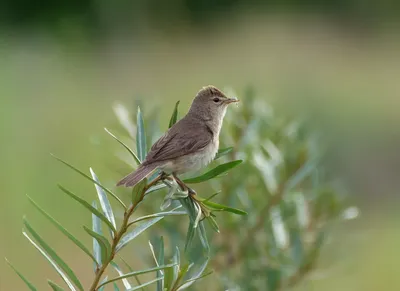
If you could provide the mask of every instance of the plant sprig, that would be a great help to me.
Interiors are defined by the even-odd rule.
[[[188,288],[196,281],[211,273],[203,274],[207,265],[208,259],[202,263],[194,274],[187,275],[193,264],[181,267],[180,257],[178,247],[173,259],[173,263],[166,264],[164,257],[164,242],[161,242],[159,252],[156,257],[153,247],[150,247],[155,259],[156,266],[148,269],[135,271],[131,269],[125,274],[114,261],[122,248],[133,242],[135,238],[161,220],[168,216],[185,215],[189,216],[189,226],[185,249],[189,248],[195,232],[198,232],[204,248],[209,251],[209,246],[204,226],[200,218],[212,218],[214,229],[218,228],[214,218],[213,211],[224,211],[242,215],[247,214],[244,211],[216,203],[198,196],[187,195],[178,199],[186,211],[177,211],[178,208],[132,219],[132,215],[136,212],[146,196],[163,188],[172,186],[167,182],[171,179],[160,173],[149,180],[145,179],[133,188],[131,201],[128,206],[111,190],[103,186],[94,170],[90,168],[90,176],[64,160],[54,156],[59,161],[94,184],[98,200],[90,203],[59,184],[60,190],[69,197],[84,207],[92,216],[92,228],[83,226],[84,230],[92,237],[93,247],[92,252],[79,240],[32,199],[28,195],[28,198],[35,208],[84,253],[94,261],[94,277],[88,291],[102,291],[106,285],[114,283],[114,290],[119,290],[115,282],[122,281],[127,291],[141,289],[150,284],[157,283],[157,290],[164,291],[179,291]],[[69,290],[84,290],[79,278],[68,265],[44,239],[32,227],[28,220],[24,218],[25,229],[24,234],[28,240],[43,256],[50,263],[66,284]],[[144,160],[147,152],[146,132],[144,126],[144,118],[139,107],[137,113],[137,154],[107,129],[106,132],[129,152],[137,163]],[[202,175],[185,180],[188,183],[198,183],[207,181],[223,174],[240,164],[241,160],[221,164]],[[157,272],[157,278],[134,287],[127,279],[139,276],[151,272]],[[124,213],[122,221],[118,223],[109,199],[109,196],[116,200],[123,209]],[[25,283],[30,290],[36,290],[33,284],[29,281],[7,261]],[[169,128],[177,121],[179,101],[177,102],[172,116],[169,122]],[[110,264],[117,272],[119,276],[108,279],[105,274]],[[52,281],[48,280],[49,286],[54,290],[65,290]],[[232,149],[228,148],[219,151],[217,158],[229,153]],[[102,224],[106,225],[109,232],[109,237],[102,233]],[[173,188],[172,199],[177,188]]]

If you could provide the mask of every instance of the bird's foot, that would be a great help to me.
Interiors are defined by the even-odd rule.
[[[196,191],[193,189],[187,186],[186,185],[189,195],[193,196],[197,195]]]

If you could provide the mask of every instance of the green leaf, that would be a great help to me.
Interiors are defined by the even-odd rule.
[[[113,283],[114,291],[120,291],[120,290],[116,283],[115,282]]]
[[[115,227],[113,228],[116,229],[116,224],[112,208],[111,207],[110,203],[106,194],[104,190],[96,184],[95,185],[95,186],[98,196],[101,208],[102,208],[103,213],[111,224]],[[90,171],[93,178],[96,181],[100,184],[100,183],[97,176],[91,168],[90,167]],[[110,230],[111,236],[112,237],[114,237],[114,233]]]
[[[99,242],[94,238],[92,238],[93,242],[93,253],[96,259],[97,264],[95,264],[94,269],[95,273],[96,272],[98,267],[102,265],[103,259],[102,261],[101,248]],[[92,214],[92,230],[98,234],[102,234],[101,222],[99,218],[96,215]],[[92,204],[93,208],[97,209],[96,201],[93,201]]]
[[[187,212],[185,211],[169,211],[165,212],[162,212],[153,214],[140,217],[134,220],[127,225],[129,226],[140,221],[146,220],[158,217],[173,216],[183,215],[187,215]]]
[[[159,252],[157,258],[157,265],[164,265],[164,241],[162,235],[160,239]],[[163,291],[163,280],[159,280],[161,281],[157,281],[157,291]],[[157,270],[157,278],[164,278],[163,273],[160,269],[158,272]]]
[[[134,277],[132,276],[144,274],[152,272],[156,272],[156,271],[165,269],[174,266],[174,264],[167,264],[169,265],[165,265],[152,268],[138,271],[127,273],[125,275],[110,279],[103,283],[98,286],[98,288],[107,284],[120,280],[127,278]],[[143,285],[145,286],[144,283]]]
[[[164,218],[162,217],[156,217],[158,218],[154,218],[143,223],[138,226],[133,230],[124,236],[122,237],[120,241],[116,247],[116,252],[120,251],[121,249],[143,232],[156,223],[162,219]]]
[[[117,272],[120,275],[118,276],[123,276],[124,274],[117,264],[116,263],[112,261],[111,263],[110,263]],[[124,279],[122,279],[123,284],[126,289],[128,289],[132,288],[131,284],[129,282],[125,277]]]
[[[225,205],[223,205],[213,202],[205,200],[201,200],[201,202],[207,206],[216,210],[229,212],[232,213],[240,215],[247,215],[247,212],[244,211],[239,209],[230,207]]]
[[[185,179],[184,182],[188,184],[199,183],[209,180],[222,174],[242,163],[242,160],[236,160],[234,161],[228,162],[224,164],[219,165],[213,169],[199,176],[193,178]]]
[[[209,216],[208,218],[207,216],[207,221],[208,221],[215,232],[220,233],[218,225],[215,219],[211,216]]]
[[[207,266],[209,259],[210,258],[206,258],[206,259],[202,265],[199,268],[191,277],[186,280],[184,284],[183,284],[176,290],[178,291],[183,290],[191,286],[195,281],[200,279],[212,273],[209,273],[203,276],[202,275],[204,272]]]
[[[106,128],[104,128],[107,133],[112,137],[126,149],[132,156],[137,164],[138,165],[142,164],[141,163],[137,155],[124,143],[119,139],[112,133]]]
[[[25,217],[23,221],[25,227],[38,243],[46,252],[51,258],[51,259],[55,261],[58,266],[66,273],[73,283],[77,286],[79,290],[83,291],[84,290],[82,285],[77,277],[70,267],[65,263],[65,261],[60,258],[57,254],[42,238],[30,225],[26,219]]]
[[[180,270],[177,279],[176,279],[174,284],[172,290],[176,290],[179,286],[180,283],[185,275],[186,275],[190,268],[193,264],[185,264]]]
[[[170,129],[177,121],[178,113],[178,106],[180,102],[181,101],[177,101],[175,105],[175,107],[172,115],[170,119],[169,126]]]
[[[210,250],[210,247],[208,241],[207,235],[205,229],[203,220],[202,222],[201,220],[198,226],[198,232],[200,240],[205,250],[206,250],[208,254]]]
[[[127,268],[128,268],[129,272],[133,272],[133,268],[120,256],[121,261],[124,263]],[[134,277],[136,281],[139,284],[137,285],[141,285],[142,284],[139,279],[137,275],[134,276]],[[142,291],[145,291],[145,289],[143,286]]]
[[[217,192],[213,194],[209,197],[202,201],[209,201],[216,196],[222,192],[220,191]]]
[[[85,226],[83,226],[84,230],[95,239],[99,243],[101,251],[101,258],[102,262],[105,262],[110,258],[111,254],[111,246],[107,239],[102,235],[94,231],[93,231]]]
[[[33,286],[34,285],[21,274],[23,273],[21,273],[9,262],[7,258],[5,258],[6,262],[23,281],[31,291],[37,291],[37,288]]]
[[[145,194],[147,195],[151,193],[167,187],[167,185],[165,184],[159,184],[154,186],[153,186],[148,189]]]
[[[214,272],[212,271],[209,272],[203,275],[196,277],[192,279],[187,280],[183,285],[179,287],[177,291],[183,290],[190,286],[190,285],[188,286],[187,284],[197,281],[212,274]]]
[[[100,219],[108,225],[111,230],[115,233],[116,233],[116,230],[114,226],[102,213],[92,206],[87,202],[83,199],[77,196],[62,186],[60,185],[57,186],[65,193],[72,198],[78,202],[83,206],[89,210]]]
[[[174,277],[174,271],[172,267],[170,268],[165,269],[164,274],[164,290],[170,290],[172,286]]]
[[[191,221],[190,220],[187,233],[186,238],[184,250],[186,253],[188,249],[191,246],[195,233],[194,223]]]
[[[144,122],[142,114],[142,113],[139,106],[138,108],[137,115],[137,134],[136,138],[137,146],[138,158],[139,156],[140,161],[144,161],[147,153],[146,135],[145,133]]]
[[[120,203],[126,211],[127,207],[126,206],[119,197],[115,195],[112,191],[108,189],[87,175],[70,164],[63,160],[52,154],[51,154],[53,157],[62,163],[70,168],[84,177],[94,183],[100,187]]]
[[[179,199],[179,200],[182,205],[187,211],[189,217],[189,221],[188,230],[187,232],[184,250],[185,254],[186,253],[193,240],[195,233],[195,229],[194,224],[197,216],[197,212],[195,208],[194,207],[193,202],[189,199],[191,198],[185,198],[183,199]]]
[[[132,201],[133,205],[136,205],[140,200],[144,194],[143,191],[147,184],[147,178],[145,178],[133,187],[132,192]]]
[[[51,216],[42,209],[32,198],[27,195],[27,197],[29,200],[37,210],[41,213],[58,229],[68,238],[78,247],[90,257],[96,263],[96,259],[86,247],[66,229],[58,222]]]
[[[229,153],[233,150],[233,147],[229,147],[227,148],[219,149],[214,159],[214,160],[218,159],[223,156],[227,155]]]
[[[100,284],[106,281],[107,279],[108,281],[108,276],[107,276],[105,277],[104,277],[102,281],[101,280]],[[103,286],[97,289],[99,291],[104,291],[105,287]]]
[[[47,280],[49,285],[50,285],[53,291],[63,291],[65,290],[54,282],[50,280]]]
[[[58,266],[46,253],[46,252],[41,249],[29,236],[26,232],[23,232],[23,234],[28,240],[46,259],[52,266],[64,281],[68,286],[70,290],[75,291],[76,291],[76,289],[68,278]]]
[[[176,245],[176,249],[173,257],[172,260],[173,263],[176,264],[172,269],[173,269],[173,281],[177,281],[176,280],[178,277],[180,270],[180,252],[178,247]]]
[[[127,291],[132,291],[137,290],[149,285],[154,283],[158,281],[164,279],[162,278],[157,278],[155,279],[150,281],[138,286],[136,286],[130,289],[126,290]]]

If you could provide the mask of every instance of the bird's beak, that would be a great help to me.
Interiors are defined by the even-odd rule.
[[[240,101],[241,100],[239,100],[236,98],[227,98],[226,102],[228,103],[226,104],[235,103],[236,103]]]

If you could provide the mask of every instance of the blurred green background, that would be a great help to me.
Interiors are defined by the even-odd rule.
[[[398,1],[243,1],[237,0],[197,1],[193,0],[109,1],[94,0],[58,2],[49,1],[5,0],[0,5],[0,185],[0,257],[6,256],[36,283],[52,274],[50,268],[28,244],[21,234],[22,217],[25,213],[35,224],[47,229],[48,225],[33,211],[24,194],[29,194],[79,237],[91,242],[83,233],[80,224],[90,224],[90,218],[56,189],[57,181],[71,186],[86,198],[94,197],[94,187],[51,159],[51,151],[82,169],[95,168],[106,184],[112,185],[119,175],[105,163],[114,150],[102,128],[116,122],[112,107],[119,100],[134,110],[139,101],[149,111],[160,105],[160,120],[168,120],[175,101],[181,100],[181,110],[186,111],[195,93],[204,85],[212,84],[222,88],[231,86],[239,95],[249,84],[280,112],[299,118],[305,116],[322,132],[330,148],[327,165],[346,186],[354,204],[360,208],[360,216],[355,220],[342,225],[334,238],[323,250],[319,271],[309,277],[301,290],[400,290],[400,279],[396,272],[400,267],[399,197],[400,141],[399,121],[400,89],[400,41],[399,26],[400,6]],[[70,245],[49,229],[44,235],[61,253],[70,257],[71,264],[81,273],[88,271],[88,262],[82,263]],[[0,263],[0,290],[23,290],[23,285],[6,264]]]

